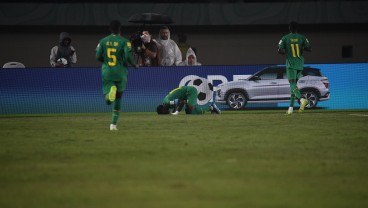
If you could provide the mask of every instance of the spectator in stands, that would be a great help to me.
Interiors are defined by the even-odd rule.
[[[141,38],[143,43],[142,48],[142,55],[138,58],[138,62],[140,66],[158,66],[159,64],[159,54],[157,41],[153,39],[149,31],[143,31],[142,34]]]
[[[159,44],[160,63],[158,64],[161,66],[177,66],[181,61],[182,63],[182,55],[178,46],[174,41],[170,39],[170,31],[168,27],[167,26],[163,26],[162,28],[161,26],[159,37],[157,41]]]
[[[59,45],[55,46],[51,49],[50,59],[50,63],[52,67],[70,67],[77,62],[77,56],[75,50],[75,49],[71,44],[71,38],[68,32],[61,32],[59,38]]]
[[[189,48],[186,53],[186,58],[183,62],[179,63],[179,66],[201,66],[202,64],[198,62],[197,63],[197,58],[195,53],[193,49],[191,48]]]

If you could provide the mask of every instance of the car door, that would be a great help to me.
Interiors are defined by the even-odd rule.
[[[278,87],[277,70],[270,68],[256,74],[251,80],[250,86],[248,91],[248,95],[251,101],[252,100],[270,100],[277,99],[278,89]]]
[[[290,99],[290,95],[291,91],[290,90],[290,85],[287,76],[285,68],[279,70],[282,70],[282,76],[278,81],[278,98],[281,99]]]

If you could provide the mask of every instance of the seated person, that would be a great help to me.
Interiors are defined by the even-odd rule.
[[[55,46],[51,49],[50,59],[50,63],[52,67],[70,67],[77,62],[77,58],[76,54],[75,49],[71,44],[71,38],[68,32],[61,32],[59,38],[59,45]]]
[[[184,62],[179,63],[178,67],[179,66],[201,66],[202,64],[198,62],[197,63],[197,58],[195,53],[193,49],[191,48],[189,48],[186,53],[186,60],[182,61]]]
[[[186,114],[203,114],[208,111],[212,113],[220,114],[221,112],[214,102],[209,105],[201,106],[197,104],[197,99],[198,93],[196,88],[192,86],[183,86],[173,90],[164,98],[163,103],[158,106],[156,110],[158,114],[169,114],[171,109],[173,109],[172,115],[178,115],[185,105],[185,110]]]

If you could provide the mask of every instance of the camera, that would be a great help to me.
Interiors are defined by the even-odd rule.
[[[141,32],[137,32],[130,37],[130,42],[131,42],[133,47],[133,51],[138,54],[139,54],[143,53],[142,46],[143,42],[141,36]]]

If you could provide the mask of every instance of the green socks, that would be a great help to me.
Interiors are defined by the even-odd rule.
[[[291,93],[290,102],[289,108],[290,107],[294,107],[295,98],[295,94],[293,93]]]
[[[294,94],[296,98],[300,99],[301,98],[301,94],[300,91],[297,86],[296,83],[290,83],[291,90],[291,94]]]
[[[120,116],[120,112],[121,104],[122,103],[121,99],[116,99],[114,103],[114,106],[112,116],[112,124],[117,124],[117,122]]]

